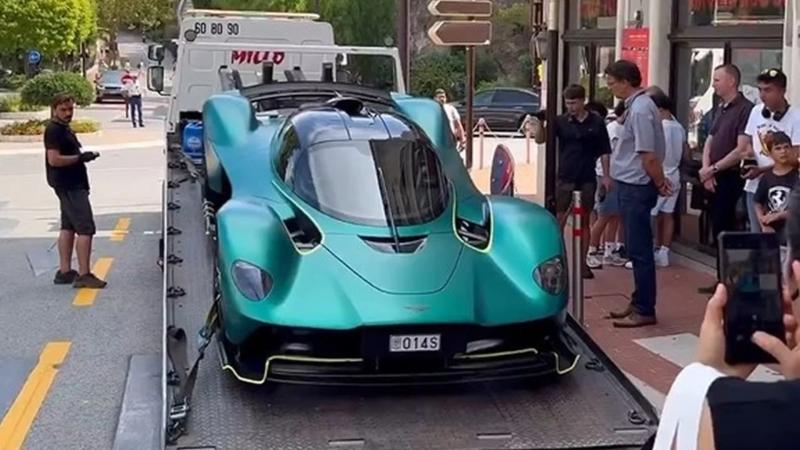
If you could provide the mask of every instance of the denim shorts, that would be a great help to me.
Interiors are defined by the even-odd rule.
[[[618,196],[614,192],[616,182],[612,180],[611,192],[606,192],[606,190],[602,183],[598,183],[597,194],[598,200],[595,208],[598,214],[602,216],[610,216],[619,214],[619,207]]]

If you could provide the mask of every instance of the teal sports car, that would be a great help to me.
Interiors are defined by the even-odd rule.
[[[538,205],[508,196],[485,196],[475,187],[457,151],[442,107],[432,100],[333,82],[287,82],[256,85],[213,96],[204,104],[205,197],[216,208],[216,258],[219,331],[218,338],[223,368],[248,383],[276,382],[322,384],[421,384],[503,379],[567,373],[579,359],[563,338],[568,281],[564,243],[554,216]]]

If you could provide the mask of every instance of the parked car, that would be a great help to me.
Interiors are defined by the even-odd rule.
[[[123,93],[123,89],[122,76],[124,75],[124,71],[118,70],[109,70],[104,72],[97,78],[95,83],[96,95],[96,102],[101,104],[104,100],[111,99],[124,100]]]
[[[473,111],[474,123],[477,123],[478,119],[483,118],[492,131],[515,131],[519,129],[523,122],[526,115],[533,115],[540,112],[540,93],[532,90],[520,88],[495,88],[478,91],[475,95],[473,101]],[[464,121],[466,116],[466,101],[453,103]]]

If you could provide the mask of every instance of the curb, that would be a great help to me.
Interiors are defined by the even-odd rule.
[[[142,149],[165,146],[165,142],[162,138],[161,140],[146,141],[118,144],[103,144],[87,145],[83,147],[83,151],[107,151],[130,150]],[[12,149],[7,149],[7,150],[0,148],[0,157],[16,155],[38,155],[42,153],[42,148],[38,147],[32,147]]]
[[[36,135],[0,135],[0,142],[15,143],[21,143],[40,142],[42,139],[41,133]],[[98,131],[90,133],[75,133],[79,137],[89,137],[102,136],[102,131]],[[4,152],[0,148],[0,153]]]
[[[49,110],[45,109],[40,111],[20,112],[4,112],[0,113],[0,120],[41,120],[49,118]]]

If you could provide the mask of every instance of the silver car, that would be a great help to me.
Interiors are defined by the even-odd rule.
[[[100,103],[108,99],[124,100],[123,93],[123,87],[122,78],[125,72],[120,70],[109,70],[102,73],[96,81],[96,102]]]

